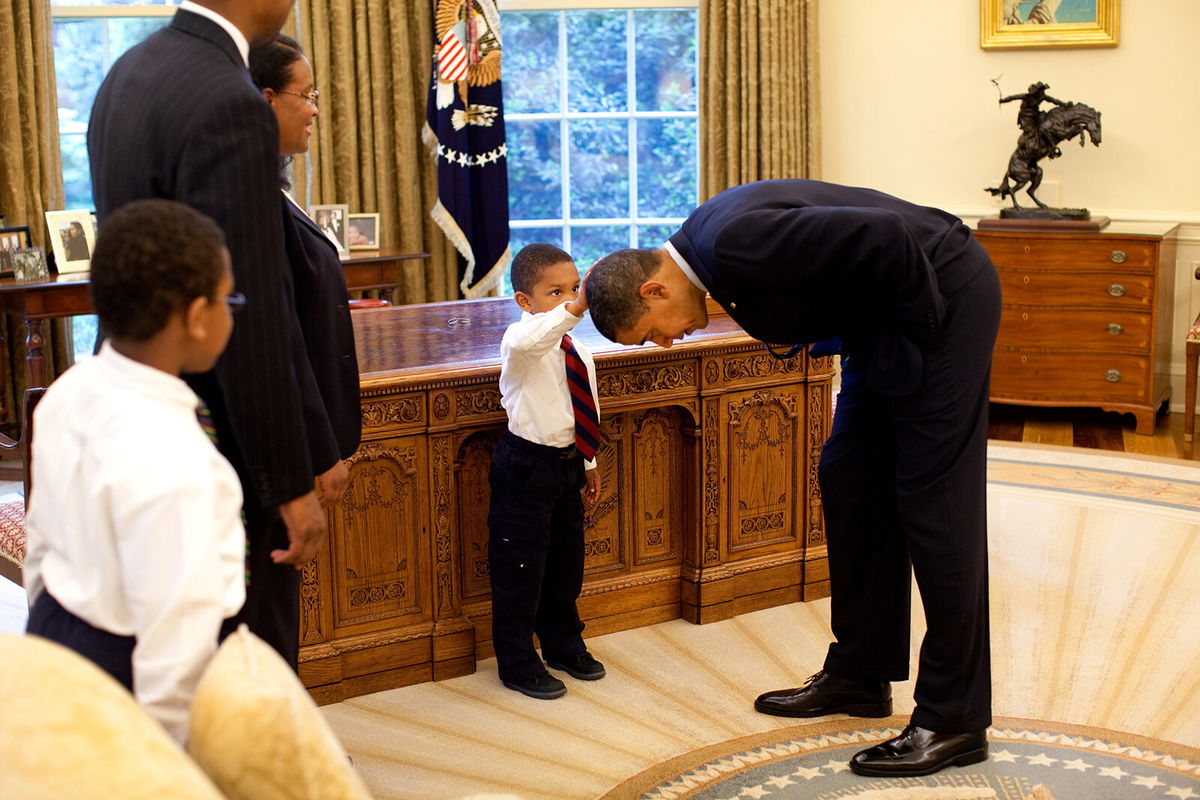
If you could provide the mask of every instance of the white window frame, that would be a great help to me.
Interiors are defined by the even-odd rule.
[[[699,97],[694,111],[554,112],[522,113],[505,113],[505,120],[559,122],[561,166],[561,205],[564,216],[555,219],[510,221],[510,228],[517,230],[541,229],[562,231],[564,250],[572,252],[572,227],[626,227],[629,233],[628,246],[657,247],[661,242],[647,243],[638,240],[638,227],[652,225],[679,225],[685,217],[638,217],[638,168],[637,121],[657,119],[691,119],[699,121]],[[572,217],[570,199],[570,154],[569,121],[592,119],[627,119],[629,196],[627,206],[632,212],[632,216],[596,219]],[[686,9],[699,7],[699,0],[582,0],[497,0],[501,11],[532,11],[565,12],[584,10],[625,10],[627,14],[627,94],[631,109],[636,106],[636,55],[634,41],[633,11],[658,8]],[[566,14],[559,13],[558,21],[559,64],[566,66]],[[559,109],[567,109],[567,81],[563,75],[559,83]],[[695,182],[699,192],[699,160],[697,156]],[[699,84],[699,66],[697,62],[696,77]]]

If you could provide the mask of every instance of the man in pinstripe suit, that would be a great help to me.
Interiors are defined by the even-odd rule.
[[[237,290],[248,298],[226,350],[212,372],[184,377],[211,410],[220,449],[237,470],[243,486],[247,527],[249,580],[246,605],[226,629],[243,620],[295,666],[298,652],[299,568],[317,555],[326,535],[325,518],[316,496],[295,370],[299,332],[286,266],[278,178],[278,135],[275,117],[247,71],[248,46],[275,38],[293,5],[292,0],[202,0],[182,3],[170,25],[129,50],[112,66],[97,95],[89,125],[88,144],[97,214],[101,227],[109,213],[132,200],[156,196],[181,201],[212,217],[225,231]]]

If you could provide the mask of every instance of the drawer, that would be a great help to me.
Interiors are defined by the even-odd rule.
[[[1102,405],[1106,403],[1148,404],[1150,357],[1125,354],[1097,354],[1040,352],[1034,353],[997,347],[993,359],[990,397],[997,401],[1013,400],[1061,402],[1083,405]]]
[[[997,267],[1033,267],[1055,269],[1093,269],[1101,267],[1113,267],[1123,271],[1152,272],[1158,267],[1158,242],[1133,238],[1057,237],[1026,235],[1014,237],[982,235],[977,236]]]
[[[1155,283],[1152,275],[1133,275],[1126,273],[1085,272],[1071,273],[1052,273],[1043,271],[998,269],[1004,303],[1010,305],[1093,307],[1133,311],[1150,311],[1153,306]]]
[[[1067,310],[1029,306],[1013,306],[1005,305],[1002,311],[998,340],[1005,348],[1087,350],[1103,352],[1115,351],[1133,353],[1149,353],[1152,335],[1151,315],[1147,313],[1100,310]]]

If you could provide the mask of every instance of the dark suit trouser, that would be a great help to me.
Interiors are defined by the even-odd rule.
[[[286,527],[277,513],[269,515],[261,511],[256,514],[247,510],[246,532],[248,544],[247,565],[250,577],[246,590],[246,601],[237,615],[227,620],[221,628],[221,639],[236,629],[238,624],[245,623],[251,631],[275,649],[295,671],[298,665],[299,633],[299,595],[301,572],[289,564],[274,564],[269,553],[275,549],[285,549],[289,547]]]
[[[492,633],[501,681],[524,681],[546,669],[532,644],[535,632],[548,659],[569,658],[585,651],[576,603],[582,587],[584,554],[582,490],[584,482],[584,460],[571,448],[565,450],[537,445],[506,431],[497,443],[490,472],[491,500],[489,515],[489,565],[492,593]]]
[[[133,670],[132,657],[136,642],[135,637],[118,635],[93,626],[65,608],[47,591],[42,590],[30,611],[26,632],[54,641],[80,654],[101,668],[129,691],[133,692]]]
[[[870,389],[851,352],[843,362],[842,381],[831,435],[823,449],[819,472],[828,540],[834,641],[829,650],[824,669],[847,678],[898,681],[909,677],[910,572],[916,577],[928,628],[921,646],[912,724],[948,734],[985,728],[991,723],[986,496],[986,449],[990,363],[1000,315],[1000,290],[991,264],[948,298],[940,343],[923,351],[924,374],[918,391],[899,398]]]

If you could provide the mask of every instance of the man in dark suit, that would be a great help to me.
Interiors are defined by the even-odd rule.
[[[326,535],[326,521],[316,496],[296,375],[296,315],[287,281],[278,176],[278,135],[275,117],[247,73],[247,48],[276,36],[292,7],[292,0],[207,0],[183,3],[169,26],[132,48],[113,65],[97,95],[89,125],[88,145],[98,223],[119,206],[142,197],[163,197],[186,203],[214,219],[225,231],[237,288],[247,300],[225,353],[212,372],[185,377],[211,411],[219,446],[238,472],[243,487],[247,528],[249,581],[245,608],[228,626],[244,621],[295,666],[298,652],[299,568],[317,555]]]
[[[823,447],[819,472],[828,540],[834,636],[823,667],[804,687],[764,693],[755,702],[757,711],[780,716],[809,717],[835,713],[884,718],[892,712],[890,681],[906,680],[909,668],[910,571],[915,574],[929,626],[921,649],[912,720],[899,737],[854,755],[849,766],[860,775],[915,776],[986,759],[991,706],[985,491],[988,379],[1000,312],[999,282],[989,258],[964,225],[952,215],[870,190],[805,180],[780,180],[745,184],[720,193],[697,208],[661,250],[621,250],[598,261],[584,281],[595,327],[615,342],[665,346],[707,324],[706,293],[749,333],[767,343],[798,345],[814,343],[809,355],[842,352],[841,387],[830,437]]]

